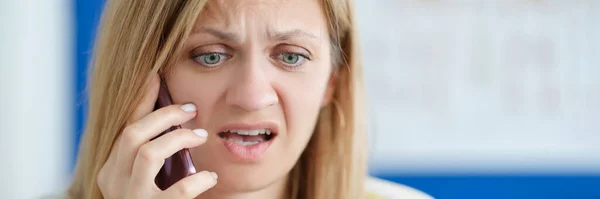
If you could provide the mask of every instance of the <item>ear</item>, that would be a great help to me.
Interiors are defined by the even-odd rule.
[[[332,72],[330,76],[327,84],[326,87],[321,105],[321,108],[323,108],[327,106],[333,99],[334,94],[335,92],[335,88],[337,80],[337,74],[334,72]]]

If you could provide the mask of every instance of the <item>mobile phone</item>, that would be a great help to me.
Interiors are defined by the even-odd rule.
[[[161,190],[165,190],[178,181],[188,176],[197,173],[193,163],[190,152],[186,147],[171,156],[165,160],[164,164],[161,168],[155,179],[155,183]],[[159,92],[156,104],[155,105],[154,110],[173,104],[172,98],[164,81],[161,78]],[[177,126],[173,126],[159,134],[157,137],[159,137],[174,130],[182,128],[178,124]]]

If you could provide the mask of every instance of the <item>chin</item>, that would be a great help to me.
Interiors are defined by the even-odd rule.
[[[294,155],[288,156],[281,154],[283,151],[279,143],[275,143],[270,146],[268,151],[263,154],[260,158],[249,161],[246,159],[239,159],[232,155],[228,150],[223,148],[222,143],[213,143],[220,146],[216,148],[212,148],[210,144],[194,149],[192,154],[197,171],[215,171],[218,175],[218,180],[216,186],[210,190],[214,192],[225,193],[244,193],[255,192],[280,183],[285,185],[288,173],[295,163],[294,159],[288,158]],[[274,152],[281,152],[279,154]]]
[[[244,192],[254,192],[265,189],[267,187],[281,183],[284,187],[286,182],[285,182],[288,171],[285,169],[281,168],[281,164],[270,164],[262,163],[264,164],[242,165],[224,165],[215,169],[219,176],[218,182],[215,188],[221,192],[233,192],[237,193]],[[280,168],[273,168],[278,167]]]

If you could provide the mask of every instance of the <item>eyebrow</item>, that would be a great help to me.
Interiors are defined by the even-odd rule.
[[[320,38],[315,35],[298,29],[295,29],[281,32],[277,31],[269,31],[268,34],[271,40],[281,41],[285,41],[290,40],[295,37],[307,37],[314,40],[318,40]],[[216,29],[203,27],[193,32],[193,34],[206,33],[214,36],[221,40],[228,41],[239,41],[239,37],[234,33],[228,32],[224,32]]]
[[[269,32],[269,34],[268,34],[271,39],[278,41],[284,41],[289,40],[295,37],[307,37],[311,39],[318,40],[319,38],[313,34],[297,29],[281,32],[274,31],[276,32]]]
[[[236,34],[227,32],[220,31],[216,29],[209,28],[203,27],[198,30],[194,31],[193,34],[206,33],[207,33],[216,37],[222,40],[229,41],[234,41],[239,40],[238,36]]]

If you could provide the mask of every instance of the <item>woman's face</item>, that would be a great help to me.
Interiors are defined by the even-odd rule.
[[[222,191],[248,192],[260,190],[271,185],[284,185],[288,173],[296,162],[309,141],[316,123],[320,108],[329,101],[333,88],[330,80],[332,72],[330,46],[326,19],[318,0],[221,0],[209,2],[196,22],[194,29],[186,42],[184,52],[176,65],[166,79],[173,98],[176,103],[194,102],[198,109],[198,117],[182,126],[186,128],[205,128],[209,133],[208,141],[201,146],[191,150],[197,170],[215,171],[219,176],[219,181],[215,189]]]

